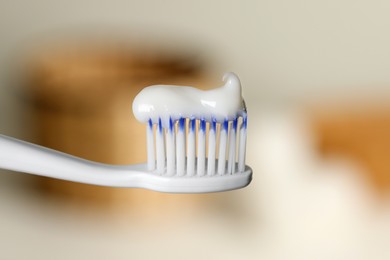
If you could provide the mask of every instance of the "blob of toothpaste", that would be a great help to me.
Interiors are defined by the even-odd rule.
[[[202,90],[186,86],[160,85],[155,85],[144,88],[136,97],[133,102],[133,113],[138,121],[145,123],[150,120],[153,124],[158,123],[160,119],[165,127],[169,124],[170,120],[175,121],[181,118],[202,119],[210,122],[214,121],[218,123],[235,119],[239,116],[243,116],[246,112],[245,104],[241,95],[241,86],[240,81],[236,74],[230,72],[223,75],[224,85],[218,88],[207,90]]]

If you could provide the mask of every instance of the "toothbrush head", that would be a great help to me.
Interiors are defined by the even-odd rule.
[[[151,86],[146,88],[138,94],[133,103],[133,112],[138,120],[147,124],[146,130],[147,134],[147,150],[148,156],[147,169],[152,176],[156,176],[167,183],[167,192],[194,193],[223,191],[241,188],[247,186],[252,178],[252,169],[245,165],[245,161],[247,130],[247,112],[241,93],[241,85],[237,76],[232,72],[224,74],[223,78],[225,85],[219,88],[204,91],[190,87],[159,85]]]

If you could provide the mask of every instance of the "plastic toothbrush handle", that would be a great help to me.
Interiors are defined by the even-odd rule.
[[[244,172],[238,174],[209,177],[174,177],[164,176],[147,170],[147,165],[143,164],[120,166],[104,164],[86,160],[57,151],[2,135],[0,135],[0,168],[54,178],[88,184],[114,187],[143,188],[156,191],[174,193],[200,193],[224,191],[236,189],[244,187],[248,185],[252,178],[252,170],[247,166]]]
[[[37,175],[72,181],[97,185],[120,187],[139,187],[144,174],[145,165],[116,166],[98,163],[86,160],[57,151],[6,136],[0,134],[0,168]]]

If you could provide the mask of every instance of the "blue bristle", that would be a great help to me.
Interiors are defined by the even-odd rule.
[[[161,118],[159,118],[158,125],[158,129],[161,134],[163,131],[162,122]]]
[[[172,118],[170,116],[169,121],[169,132],[173,132],[174,128],[174,126]]]
[[[210,124],[211,130],[214,130],[215,132],[216,128],[216,122],[214,119]]]
[[[196,127],[196,123],[195,119],[190,119],[190,130],[193,132],[195,132]]]
[[[203,119],[201,119],[200,122],[200,127],[201,131],[206,132],[206,121]]]
[[[150,128],[152,129],[153,127],[153,123],[151,119],[149,119],[148,122]]]
[[[225,120],[223,124],[223,130],[228,131],[229,121],[227,120]]]
[[[237,130],[238,118],[235,118],[233,121],[233,128],[235,132]]]
[[[247,116],[244,116],[243,119],[243,125],[244,129],[247,129]]]
[[[185,131],[185,118],[180,118],[179,123],[179,130],[181,131]]]

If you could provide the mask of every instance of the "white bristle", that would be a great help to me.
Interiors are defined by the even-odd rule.
[[[199,176],[203,176],[205,173],[205,168],[206,146],[206,123],[204,120],[200,120],[199,122],[198,137],[198,146],[197,165],[197,175]]]
[[[178,121],[178,122],[176,138],[176,157],[177,167],[176,171],[178,176],[183,176],[185,173],[185,119],[183,118]]]
[[[246,148],[246,144],[247,126],[246,128],[247,120],[245,116],[244,118],[240,128],[239,146],[238,157],[238,171],[240,172],[244,172],[245,168],[245,164]]]
[[[219,175],[221,175],[225,174],[226,160],[226,153],[227,141],[228,127],[228,123],[226,120],[220,127],[220,138],[219,143],[218,162],[218,169],[217,171]]]
[[[163,174],[165,169],[165,150],[164,133],[164,129],[163,129],[161,120],[159,120],[156,131],[156,148],[157,154],[156,152],[157,162],[157,172],[161,174]]]
[[[205,120],[189,119],[182,118],[174,122],[170,119],[166,128],[163,128],[162,121],[158,121],[154,135],[154,126],[150,120],[147,130],[148,166],[149,172],[157,168],[157,173],[162,174],[182,176],[203,176],[207,174],[208,176],[219,175],[232,174],[245,171],[245,160],[246,138],[247,131],[246,126],[246,114],[241,117],[242,119],[236,118],[230,121],[225,120],[223,123],[217,123],[213,121],[207,123]],[[206,144],[208,152],[206,156]],[[218,160],[215,159],[218,152]],[[217,151],[217,142],[219,144]]]
[[[195,164],[196,150],[195,146],[196,142],[195,128],[196,123],[195,119],[190,119],[189,122],[188,131],[188,135],[187,140],[188,138],[187,151],[187,175],[192,177],[195,173]]]
[[[149,171],[151,171],[155,169],[155,156],[154,141],[153,124],[151,120],[149,120],[147,128],[147,166]]]
[[[166,130],[166,139],[167,167],[167,175],[171,176],[175,174],[175,133],[172,120],[170,118],[169,124],[169,126]]]
[[[229,134],[229,145],[228,164],[228,168],[227,170],[228,174],[233,174],[235,171],[235,166],[236,148],[236,135],[237,123],[237,119],[235,119],[231,124],[231,126]]]
[[[210,175],[214,175],[215,173],[215,166],[216,146],[216,124],[215,122],[211,122],[210,125],[208,141],[208,149],[207,174]]]

